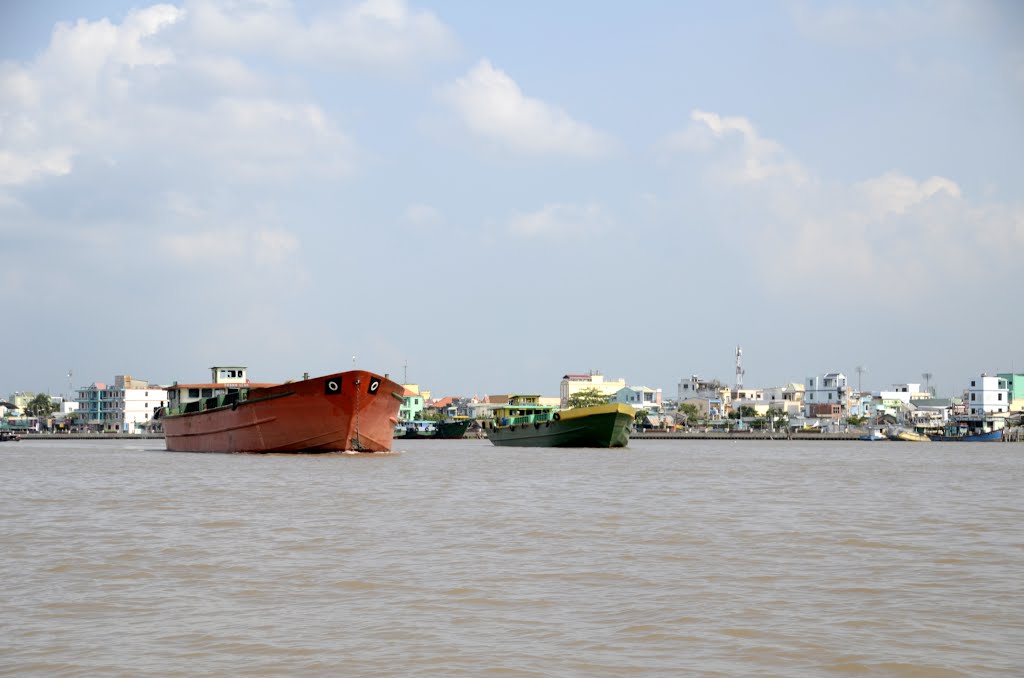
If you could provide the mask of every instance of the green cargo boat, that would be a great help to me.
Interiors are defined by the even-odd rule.
[[[629,434],[634,422],[635,410],[629,405],[616,403],[564,410],[539,404],[540,395],[516,395],[510,397],[508,404],[495,410],[493,421],[486,425],[486,434],[495,446],[544,447],[589,447],[602,448],[623,447],[628,444]]]

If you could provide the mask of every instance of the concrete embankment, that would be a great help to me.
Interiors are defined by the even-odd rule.
[[[21,440],[106,440],[110,439],[129,440],[155,439],[164,440],[164,434],[160,433],[130,434],[124,433],[17,433]]]
[[[723,440],[806,440],[812,441],[831,440],[857,440],[864,432],[803,433],[794,433],[755,431],[733,433],[729,432],[712,432],[678,431],[672,432],[649,431],[631,433],[630,439],[648,439],[652,440],[663,439],[693,439],[704,440],[708,439]]]

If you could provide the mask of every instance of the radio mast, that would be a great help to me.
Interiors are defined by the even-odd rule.
[[[742,366],[742,348],[737,344],[736,351],[736,390],[738,391],[743,388],[743,376],[745,371]]]

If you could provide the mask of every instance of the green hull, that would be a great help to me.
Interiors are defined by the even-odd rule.
[[[472,418],[467,420],[448,421],[438,422],[436,426],[436,434],[434,437],[441,439],[462,439],[473,422]]]
[[[628,443],[630,431],[634,422],[634,416],[620,412],[607,412],[568,419],[531,423],[513,426],[500,426],[488,428],[486,432],[492,443],[497,446],[538,447],[585,447],[602,448],[625,447]]]

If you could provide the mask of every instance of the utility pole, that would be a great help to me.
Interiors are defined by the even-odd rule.
[[[926,387],[926,391],[931,395],[930,384],[930,380],[933,376],[933,374],[929,372],[922,373],[922,377],[925,381]]]

